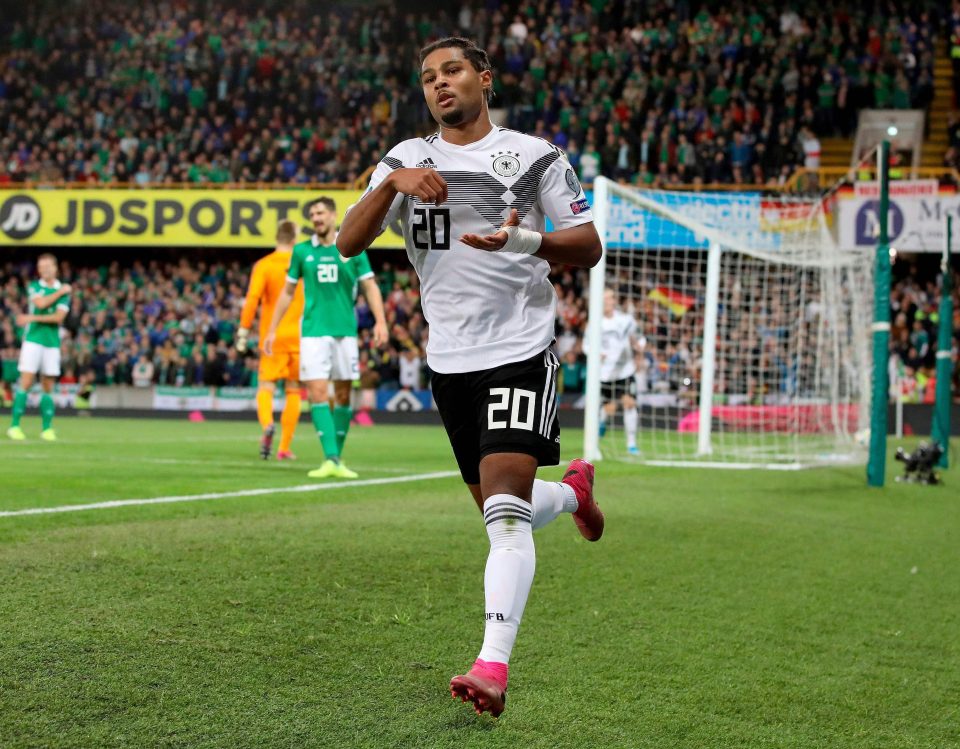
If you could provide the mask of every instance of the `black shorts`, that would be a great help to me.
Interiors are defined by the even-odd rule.
[[[559,464],[560,448],[556,379],[559,361],[551,351],[547,350],[527,360],[476,372],[448,374],[434,373],[431,382],[434,398],[446,430],[464,481],[469,484],[480,484],[479,463],[486,455],[498,453],[521,453],[537,458],[539,466],[550,466]]]
[[[624,395],[628,395],[635,398],[637,394],[636,379],[632,375],[631,377],[605,382],[601,382],[601,399],[603,403],[613,401],[617,401]]]

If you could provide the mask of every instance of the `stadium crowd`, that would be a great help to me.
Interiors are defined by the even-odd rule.
[[[852,134],[861,107],[926,107],[932,99],[933,46],[943,8],[926,1],[887,4],[833,3],[829,14],[813,4],[708,3],[685,0],[466,0],[448,10],[418,13],[392,5],[359,8],[332,3],[321,13],[305,0],[273,4],[192,0],[141,5],[109,0],[37,4],[0,18],[0,182],[188,184],[354,182],[399,139],[423,133],[428,119],[418,82],[415,53],[425,41],[454,32],[471,36],[488,49],[496,73],[493,105],[511,127],[539,135],[564,148],[585,183],[601,173],[651,187],[713,182],[759,184],[785,180],[798,165],[817,166],[820,136]],[[232,345],[249,269],[237,261],[180,259],[75,267],[64,260],[61,276],[75,287],[63,347],[64,379],[98,383],[249,386],[256,382],[256,357],[240,355]],[[423,386],[429,378],[423,354],[428,332],[420,310],[417,277],[405,263],[381,259],[378,269],[392,336],[382,352],[370,346],[371,313],[359,299],[362,383],[366,389]],[[646,338],[673,342],[649,346],[638,359],[643,389],[677,392],[696,387],[698,301],[682,316],[645,297],[635,315],[647,325]],[[935,289],[915,274],[895,287],[893,353],[913,393],[926,393],[935,344]],[[586,275],[557,267],[553,276],[559,299],[557,328],[563,392],[581,393],[585,380],[583,341]],[[0,274],[0,354],[5,382],[15,380],[18,338],[14,323],[33,266],[7,263]],[[736,392],[760,392],[787,386],[780,381],[727,383]],[[952,119],[950,158],[960,161],[960,121]],[[777,371],[758,359],[756,371]]]
[[[61,279],[72,285],[71,307],[62,335],[63,383],[82,382],[96,385],[255,386],[257,362],[255,349],[242,356],[233,344],[248,281],[249,263],[182,260],[172,262],[150,261],[82,268],[61,260]],[[634,302],[626,306],[637,318],[641,351],[637,355],[639,392],[693,397],[698,390],[703,290],[692,283],[687,286],[689,310],[672,309],[653,298],[655,270],[640,267],[620,276],[618,289],[624,301],[629,290]],[[360,385],[363,390],[419,389],[427,386],[430,374],[425,357],[428,330],[420,309],[418,279],[401,253],[379,252],[374,259],[391,335],[389,345],[379,350],[370,344],[374,319],[361,295],[356,308],[360,334]],[[775,344],[787,338],[763,333],[771,325],[750,311],[756,306],[731,297],[726,307],[735,311],[720,318],[717,391],[759,404],[806,385],[795,380],[788,352],[778,350]],[[907,402],[925,402],[933,399],[939,293],[935,276],[914,267],[895,282],[892,293],[891,373]],[[573,400],[584,390],[587,367],[582,345],[586,322],[587,272],[556,266],[551,277],[558,295],[556,350],[561,362],[559,391]],[[26,308],[25,289],[34,272],[32,263],[0,265],[0,357],[7,388],[15,381],[19,339],[15,315]],[[954,351],[960,350],[960,291],[955,292]],[[750,295],[746,285],[741,292],[731,288],[723,293]],[[782,318],[775,309],[770,309],[770,319]]]
[[[322,14],[306,0],[271,4],[190,0],[150,4],[91,0],[29,5],[29,24],[11,12],[0,19],[0,183],[226,183],[353,182],[396,141],[422,133],[428,118],[418,86],[416,51],[425,41],[451,33],[470,35],[488,49],[496,71],[494,102],[510,127],[540,135],[565,149],[586,183],[599,173],[654,186],[693,182],[760,183],[784,180],[797,165],[819,165],[819,136],[851,133],[862,107],[926,107],[932,98],[933,39],[937,29],[936,4],[922,1],[886,4],[836,3],[827,14],[818,5],[619,0],[464,0],[460,7],[418,14],[392,5],[373,7],[325,6]]]
[[[256,385],[257,352],[240,355],[233,343],[248,282],[249,264],[181,260],[177,262],[150,261],[77,268],[65,260],[60,265],[60,279],[72,285],[71,310],[62,328],[62,383],[88,381],[98,385],[245,386]],[[427,331],[419,305],[418,280],[412,269],[396,269],[387,261],[380,269],[379,276],[392,335],[390,345],[380,352],[370,345],[373,317],[362,295],[356,307],[360,332],[362,383],[365,388],[423,387],[423,349]],[[3,282],[0,305],[0,357],[3,361],[3,380],[15,381],[20,332],[15,327],[16,314],[26,310],[26,284],[34,272],[31,264],[6,264],[0,274]]]

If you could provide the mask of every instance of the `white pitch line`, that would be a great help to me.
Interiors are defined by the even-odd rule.
[[[5,511],[0,511],[0,517],[52,514],[132,506],[164,504],[267,495],[285,493],[299,493],[328,490],[332,489],[402,483],[453,477],[459,475],[457,471],[446,471],[405,476],[300,485],[284,487],[242,490],[227,492],[117,500],[94,503]]]
[[[235,461],[169,458],[146,458],[131,456],[110,456],[97,456],[98,462],[170,465],[189,465],[209,467],[226,467],[263,468],[267,470],[304,470],[304,465],[311,465],[308,460],[301,459],[295,462],[265,461],[258,458],[244,461]],[[407,474],[410,468],[386,467],[363,464],[356,464],[351,462],[350,467],[363,471],[391,474]],[[52,458],[49,454],[35,453],[23,453],[15,455],[18,460],[39,460],[48,461]],[[68,455],[58,455],[56,459],[61,462],[65,460],[89,461],[90,456],[82,454]]]
[[[194,436],[190,437],[150,438],[150,444],[169,444],[186,445],[197,443],[252,442],[259,442],[259,437],[255,436]],[[59,437],[55,444],[71,446],[80,445],[88,446],[92,444],[98,445],[121,444],[129,444],[130,439],[108,439],[98,438],[95,442]],[[29,439],[25,441],[0,440],[0,448],[7,447],[14,449],[22,449],[31,445],[35,446],[39,444],[36,439]]]

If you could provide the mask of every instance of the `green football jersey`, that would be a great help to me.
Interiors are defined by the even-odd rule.
[[[354,305],[360,280],[374,276],[365,252],[353,258],[342,258],[335,245],[315,245],[313,239],[297,244],[294,248],[287,276],[293,282],[304,279],[304,311],[301,323],[301,336],[306,337],[332,336],[337,337],[356,336],[358,330]]]
[[[40,309],[35,306],[33,301],[36,297],[49,295],[57,292],[61,287],[61,281],[54,281],[50,286],[41,280],[35,280],[28,285],[29,313],[44,315],[52,314],[59,309],[70,310],[70,294],[64,295],[52,306]],[[23,338],[24,342],[30,342],[51,348],[60,348],[59,323],[43,323],[31,322],[26,327]]]

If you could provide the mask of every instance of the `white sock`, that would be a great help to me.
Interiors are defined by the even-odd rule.
[[[563,512],[572,513],[578,509],[577,499],[573,488],[561,482],[547,482],[537,479],[533,483],[532,500],[533,515],[532,520],[532,529],[536,530],[548,524]]]
[[[638,413],[636,408],[624,409],[624,424],[627,440],[627,447],[636,447],[636,440],[638,425]]]
[[[486,622],[484,641],[478,659],[508,664],[535,571],[535,550],[531,527],[532,509],[529,503],[511,495],[499,494],[489,497],[484,504],[483,512],[490,543],[490,549],[484,577]]]

